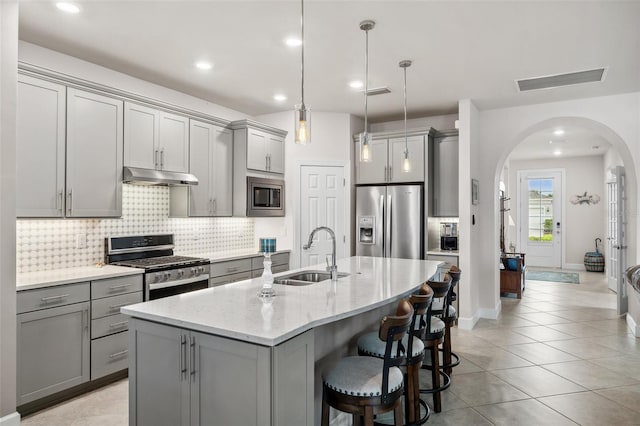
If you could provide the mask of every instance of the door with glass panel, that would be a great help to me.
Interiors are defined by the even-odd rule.
[[[562,190],[563,170],[535,170],[533,171],[519,171],[518,175],[520,187],[519,194],[520,244],[522,251],[526,253],[527,265],[533,266],[552,267],[560,268],[562,264],[562,231],[563,227],[562,218]]]

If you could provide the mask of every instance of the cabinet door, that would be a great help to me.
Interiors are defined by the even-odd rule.
[[[89,302],[75,304],[26,313],[17,315],[17,337],[18,341],[17,356],[18,361],[17,384],[17,404],[21,405],[85,382],[89,380],[90,369],[89,350],[90,343],[89,334]]]
[[[130,323],[130,337],[129,348],[131,357],[129,367],[129,375],[130,425],[146,426],[165,425],[189,425],[189,367],[188,363],[189,353],[188,332],[176,328],[133,319]]]
[[[260,131],[249,128],[247,130],[247,168],[250,169],[262,171],[267,171],[266,141],[267,135]]]
[[[64,213],[65,134],[66,90],[64,86],[19,74],[18,78],[17,95],[16,194],[16,212],[18,217],[62,217]]]
[[[409,158],[411,167],[409,172],[403,172],[403,165],[405,146],[405,139],[401,138],[389,139],[389,174],[388,178],[390,182],[396,183],[403,182],[424,182],[425,178],[424,171],[424,136],[414,136],[407,139],[407,145],[409,153]]]
[[[159,125],[159,152],[160,169],[169,171],[187,173],[189,170],[189,146],[188,141],[189,133],[189,126],[187,117],[177,115],[164,112],[160,112]]]
[[[159,111],[148,107],[129,102],[125,102],[124,107],[124,166],[152,169],[158,168],[159,159],[158,154]]]
[[[279,173],[284,174],[284,138],[278,136],[272,135],[267,135],[266,142],[267,166],[267,170],[274,173]]]
[[[433,215],[444,217],[458,217],[458,138],[454,136],[434,139],[433,160],[433,171],[434,175],[433,184]]]
[[[198,185],[189,187],[189,216],[212,216],[212,211],[211,185],[213,172],[215,171],[211,169],[211,159],[214,154],[214,140],[216,131],[215,127],[209,124],[191,120],[190,123],[190,167],[189,172],[198,178]]]
[[[232,200],[233,194],[232,190],[233,180],[233,133],[229,130],[218,127],[214,127],[214,131],[215,135],[213,157],[212,155],[211,165],[213,177],[211,195],[213,199],[213,212],[214,216],[232,216]]]
[[[371,145],[372,161],[368,162],[360,162],[360,155],[361,143],[357,142],[355,146],[355,153],[354,157],[356,162],[356,184],[381,183],[385,183],[387,176],[387,140],[373,140],[369,142]]]
[[[271,363],[270,348],[195,332],[191,332],[190,344],[194,345],[195,353],[193,359],[196,365],[190,366],[191,378],[191,425],[244,425],[248,426],[270,424],[271,414]]]
[[[67,216],[76,217],[121,217],[122,168],[123,146],[123,102],[106,96],[69,88],[67,92],[67,163],[66,208]]]

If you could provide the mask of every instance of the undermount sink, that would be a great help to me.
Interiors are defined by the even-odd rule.
[[[331,273],[329,272],[311,270],[313,271],[302,271],[279,277],[274,277],[274,284],[290,285],[297,286],[303,286],[331,279]],[[347,277],[350,274],[344,273],[338,273],[338,278]]]

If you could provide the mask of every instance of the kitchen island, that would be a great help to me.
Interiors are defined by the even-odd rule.
[[[416,260],[362,257],[338,260],[338,270],[350,274],[333,283],[329,280],[305,286],[273,285],[278,295],[264,304],[256,295],[261,286],[260,278],[124,307],[122,312],[133,317],[130,323],[130,425],[185,424],[256,425],[319,425],[322,390],[321,374],[342,357],[354,353],[357,336],[377,327],[382,316],[393,313],[397,300],[408,295],[436,273],[439,262]],[[323,269],[317,265],[306,269]]]

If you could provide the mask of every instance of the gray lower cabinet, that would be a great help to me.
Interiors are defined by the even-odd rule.
[[[18,338],[17,357],[17,404],[21,405],[69,388],[88,381],[90,377],[90,360],[89,315],[90,305],[88,301],[62,306],[43,309],[17,314],[17,334]]]
[[[243,425],[313,425],[314,343],[313,332],[308,332],[276,347],[267,347],[132,318],[130,325],[130,343],[131,358],[129,376],[130,426],[179,425]]]
[[[241,259],[232,260],[212,263],[210,269],[210,287],[222,285],[258,277],[262,275],[264,256],[253,256]],[[272,264],[272,273],[284,272],[289,270],[289,252],[277,253],[271,256]]]

